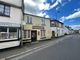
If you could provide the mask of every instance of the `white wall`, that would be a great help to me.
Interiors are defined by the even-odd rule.
[[[17,6],[21,7],[22,3],[22,0],[0,0],[1,1],[11,4],[13,4]]]
[[[12,7],[10,7],[10,17],[0,16],[0,22],[6,22],[13,23],[20,24],[22,19],[22,13],[21,9],[16,8]]]
[[[55,27],[51,27],[51,30],[55,32],[55,37],[57,37],[57,28]]]
[[[51,30],[55,32],[55,36],[56,38],[58,34],[58,36],[63,36],[64,35],[64,31],[63,28],[53,27],[51,27]]]
[[[12,42],[8,42],[0,43],[0,49],[8,48],[18,46],[20,45],[20,41],[10,41]]]

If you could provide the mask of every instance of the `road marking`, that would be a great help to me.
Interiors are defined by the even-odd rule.
[[[27,56],[30,55],[36,52],[51,46],[54,45],[59,42],[64,40],[64,39],[54,40],[53,42],[49,42],[49,43],[41,46],[39,46],[32,49],[26,51],[24,52],[21,52],[21,53],[4,58],[2,60],[11,59],[11,60],[17,60],[23,58],[24,56]],[[26,53],[28,53],[27,55]],[[11,59],[12,57],[13,59]],[[23,54],[25,54],[23,55]],[[34,50],[34,51],[33,51]],[[16,57],[16,58],[15,57]],[[15,58],[15,59],[14,58]],[[0,59],[1,60],[1,59]]]
[[[22,58],[30,55],[34,53],[42,50],[48,47],[55,45],[55,44],[61,42],[59,41],[63,41],[63,39],[61,40],[55,41],[55,43],[52,43],[52,42],[48,44],[38,47],[37,48],[39,49],[34,49],[36,50],[32,49],[33,50],[35,51],[32,51],[26,54],[18,56],[19,57],[17,57],[10,60],[18,60]]]
[[[34,51],[32,51],[24,55],[20,56],[16,58],[10,59],[13,60],[18,60],[22,58],[30,55],[34,53],[42,50],[48,47],[51,47],[49,46],[45,46],[43,47],[38,49]]]

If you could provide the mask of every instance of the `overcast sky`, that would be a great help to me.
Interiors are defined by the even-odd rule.
[[[62,22],[66,25],[68,25],[75,29],[80,29],[80,1],[78,0],[24,0],[25,6],[25,13],[32,14],[33,15],[44,16],[48,18],[55,19],[57,19]]]

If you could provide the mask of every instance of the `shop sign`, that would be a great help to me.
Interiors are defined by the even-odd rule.
[[[32,26],[32,29],[44,29],[44,27],[42,26]]]
[[[12,23],[4,22],[0,22],[0,26],[11,27],[20,27],[20,24]]]

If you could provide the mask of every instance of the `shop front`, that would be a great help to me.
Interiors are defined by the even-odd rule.
[[[20,36],[21,38],[20,31],[20,25],[19,24],[11,23],[5,22],[7,23],[3,22],[0,22],[0,49],[8,48],[18,46],[20,45]]]
[[[20,36],[20,25],[12,23],[3,23],[3,21],[0,25],[0,42],[2,42],[14,40],[19,40]]]
[[[26,41],[31,41],[31,42],[34,42],[39,40],[42,40],[45,39],[46,37],[45,37],[45,31],[43,26],[31,26],[31,28],[29,26],[31,25],[28,26],[28,25],[24,26],[24,31],[23,31],[23,41],[27,42]],[[28,27],[29,27],[29,28]]]

